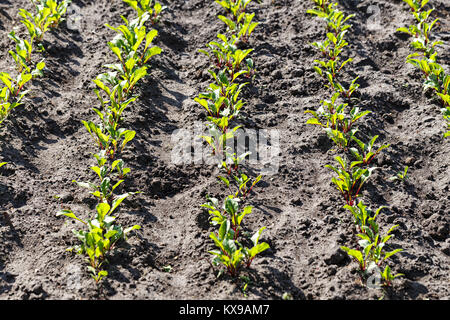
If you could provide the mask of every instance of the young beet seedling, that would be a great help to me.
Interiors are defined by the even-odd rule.
[[[389,178],[389,180],[393,181],[397,181],[405,182],[408,178],[407,174],[408,170],[409,167],[407,166],[406,165],[403,171],[399,171],[396,175]]]
[[[243,219],[246,215],[251,213],[253,207],[249,206],[244,207],[242,211],[240,210],[239,205],[240,199],[230,195],[225,200],[221,209],[219,206],[218,199],[207,197],[208,203],[202,205],[202,207],[209,209],[209,213],[211,218],[211,223],[214,225],[222,225],[223,221],[230,220],[231,224],[231,228],[234,234],[234,241],[238,238],[241,228],[241,224]]]
[[[122,65],[122,74],[126,70],[131,68],[130,58],[132,58],[137,67],[147,66],[150,58],[161,53],[162,49],[156,46],[152,46],[152,42],[158,34],[157,30],[153,29],[147,32],[147,30],[144,24],[150,17],[146,12],[142,17],[129,21],[126,18],[122,17],[126,25],[121,25],[116,28],[106,24],[107,27],[117,32],[118,34],[112,41],[108,43],[109,46],[113,52],[119,59]]]
[[[219,19],[225,23],[227,27],[227,31],[232,35],[246,43],[248,42],[249,38],[253,31],[259,23],[257,22],[253,22],[253,20],[255,13],[250,14],[245,12],[246,7],[252,0],[241,0],[231,1],[233,0],[217,1],[221,6],[231,13],[231,18],[221,15],[218,16]]]
[[[218,250],[212,250],[208,252],[214,256],[212,262],[213,266],[224,265],[229,274],[233,277],[237,277],[242,266],[250,267],[255,257],[260,253],[270,248],[268,244],[264,242],[260,243],[259,240],[261,235],[265,228],[263,227],[251,237],[253,247],[249,248],[245,247],[239,242],[235,240],[235,235],[233,230],[230,226],[230,221],[226,219],[220,226],[218,233],[211,233],[210,237],[214,242]]]
[[[212,74],[216,82],[210,84],[206,92],[202,93],[193,100],[198,103],[208,112],[209,120],[214,122],[214,118],[221,118],[226,117],[228,123],[239,114],[240,110],[244,105],[243,100],[238,98],[243,88],[247,83],[238,84],[233,82],[239,74],[245,73],[247,71],[240,71],[239,73],[235,74],[231,81],[227,76],[225,72],[221,71],[217,74],[210,70],[211,76]]]
[[[242,160],[243,160],[252,152],[247,152],[239,156],[236,155],[236,153],[232,154],[226,152],[226,158],[224,162],[223,160],[221,168],[225,170],[228,176],[228,178],[221,176],[217,177],[231,190],[231,182],[234,182],[237,189],[235,193],[235,197],[242,197],[243,200],[250,194],[252,190],[262,177],[260,174],[252,183],[251,178],[241,171],[239,166]],[[250,187],[248,186],[251,181]]]
[[[253,60],[249,58],[245,58],[255,49],[248,49],[244,50],[238,49],[235,44],[238,39],[237,37],[233,36],[229,39],[223,34],[218,34],[217,37],[223,42],[213,41],[207,44],[207,46],[211,53],[205,50],[200,49],[199,51],[209,57],[214,67],[220,69],[220,70],[225,68],[232,79],[235,79],[235,74],[244,75],[250,78],[254,73],[253,64]],[[243,67],[247,67],[246,72],[240,72]]]
[[[327,168],[331,169],[338,174],[337,178],[333,177],[332,182],[341,193],[348,206],[354,206],[355,200],[359,195],[362,187],[371,175],[372,171],[376,169],[376,167],[372,168],[359,168],[358,165],[362,163],[359,161],[352,162],[349,166],[345,160],[336,155],[335,160],[339,163],[340,167],[335,167],[330,165],[326,165]]]
[[[14,80],[8,73],[0,72],[0,83],[4,83],[5,87],[0,87],[0,125],[7,118],[12,110],[22,104],[21,102],[22,100],[28,92],[28,90],[23,90],[26,83],[30,81],[33,77],[33,73],[27,73],[24,69]]]
[[[13,109],[21,105],[21,101],[24,97],[26,95],[27,91],[22,91],[17,97],[11,96],[11,91],[9,90],[16,90],[8,87],[4,87],[0,89],[0,125],[5,121]],[[0,80],[2,80],[2,75],[0,72]],[[7,81],[9,81],[9,79],[3,78]],[[12,82],[11,85],[12,87]]]
[[[76,216],[71,210],[63,210],[58,212],[57,216],[63,215],[76,220],[88,227],[88,231],[77,231],[73,230],[74,234],[82,244],[67,249],[67,251],[74,251],[78,254],[88,256],[89,265],[88,269],[92,277],[97,283],[108,275],[107,271],[102,270],[102,266],[107,260],[107,255],[120,240],[127,240],[128,233],[141,227],[137,225],[124,229],[119,225],[115,224],[115,217],[111,215],[118,206],[112,207],[108,204],[104,203],[99,203],[96,208],[96,219],[84,221]]]
[[[387,241],[392,237],[392,231],[396,229],[398,225],[392,226],[384,236],[380,236],[379,232],[380,228],[376,220],[376,219],[380,212],[385,207],[381,207],[374,213],[360,201],[357,206],[347,206],[343,207],[351,212],[354,217],[355,224],[357,225],[360,232],[357,236],[361,239],[358,243],[362,250],[352,249],[342,246],[341,249],[358,262],[360,270],[365,277],[367,271],[371,270],[374,266],[378,268],[376,270],[392,256],[399,252],[403,251],[403,249],[396,249],[392,251],[385,251]],[[383,271],[379,271],[386,284],[384,285],[390,285],[392,280],[400,275],[393,276],[388,265]]]
[[[20,9],[19,15],[23,18],[22,23],[24,24],[28,31],[31,41],[36,40],[41,51],[45,51],[41,43],[43,40],[45,33],[52,28],[56,28],[63,19],[71,0],[66,0],[62,1],[58,4],[55,0],[30,0],[35,5],[36,13],[34,14],[24,9]]]
[[[112,182],[111,177],[115,170],[117,171],[116,175],[120,178],[127,174],[131,170],[128,168],[123,168],[123,160],[118,160],[114,161],[111,168],[110,168],[107,160],[105,151],[101,151],[100,153],[94,155],[98,165],[90,168],[94,171],[99,179],[99,185],[91,182],[79,182],[72,180],[79,186],[91,190],[91,194],[97,198],[103,203],[108,203],[112,208],[114,210],[120,205],[122,201],[132,195],[139,193],[140,192],[129,192],[119,195],[115,195],[114,192],[125,180],[121,179],[114,183]]]
[[[387,242],[392,236],[391,232],[399,226],[397,225],[391,227],[388,231],[385,236],[380,236],[379,231],[379,226],[374,220],[371,226],[365,226],[365,233],[357,234],[361,239],[358,243],[362,250],[353,249],[343,246],[340,248],[356,261],[358,262],[359,268],[363,275],[366,276],[366,272],[375,266],[378,268],[384,263],[386,263],[389,258],[404,250],[402,249],[397,249],[387,252],[384,250]],[[387,271],[388,264],[382,273],[380,270],[381,277],[386,280],[385,285],[389,286],[394,278],[401,276],[403,274],[398,274],[394,276],[390,273],[390,267]]]
[[[72,0],[64,0],[59,2],[59,3],[55,0],[31,0],[35,5],[38,12],[42,12],[44,16],[45,11],[49,10],[50,12],[48,19],[50,22],[50,28],[56,28],[61,22],[65,20],[63,17],[66,13],[69,5],[71,4]]]
[[[155,1],[154,6],[153,4],[153,0],[137,0],[139,1],[131,0],[123,0],[123,1],[135,10],[138,14],[139,18],[141,18],[146,13],[150,16],[150,20],[152,24],[155,24],[159,22],[161,12],[167,8],[166,6],[162,6],[160,3]]]
[[[136,132],[132,130],[127,130],[123,128],[117,128],[118,124],[113,122],[112,116],[110,114],[106,123],[106,119],[102,117],[102,121],[104,121],[105,126],[101,125],[97,125],[91,121],[82,121],[85,127],[95,142],[102,150],[106,150],[108,155],[111,160],[114,160],[117,154],[122,152],[127,144],[135,138]]]
[[[11,31],[8,36],[11,39],[16,43],[16,51],[10,50],[9,52],[12,57],[16,63],[16,67],[19,72],[22,72],[24,68],[29,72],[31,71],[29,66],[32,64],[31,58],[33,47],[33,38],[29,41],[20,39],[16,36],[14,31]]]
[[[364,205],[362,201],[359,201],[358,205],[354,206],[347,205],[343,207],[348,210],[352,213],[354,219],[354,223],[358,228],[360,233],[366,234],[367,227],[372,229],[370,230],[377,230],[378,228],[375,222],[376,217],[378,216],[382,209],[386,208],[383,206],[377,209],[374,214],[371,209]]]
[[[333,94],[333,95],[330,101],[326,100],[321,101],[322,105],[315,111],[310,110],[306,110],[305,113],[309,113],[314,117],[307,120],[307,124],[318,125],[322,127],[329,137],[336,145],[340,149],[347,150],[349,143],[357,131],[354,127],[357,122],[367,115],[371,113],[371,111],[361,111],[359,107],[354,107],[348,112],[347,110],[348,104],[344,103],[336,103],[341,93],[337,92]]]
[[[377,149],[375,151],[373,147],[379,135],[375,135],[377,136],[372,137],[370,141],[366,145],[360,140],[353,136],[352,138],[358,145],[360,150],[354,148],[350,148],[350,151],[357,160],[361,162],[361,166],[365,166],[369,165],[378,154],[383,150],[389,147],[391,144],[381,146]]]

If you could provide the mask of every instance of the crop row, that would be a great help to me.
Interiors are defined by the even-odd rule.
[[[438,23],[439,19],[437,18],[430,22],[430,17],[434,9],[425,10],[429,0],[402,0],[408,4],[417,23],[406,27],[399,28],[398,31],[406,33],[412,37],[410,46],[416,51],[407,57],[406,61],[414,66],[421,71],[423,78],[423,84],[424,90],[432,90],[439,98],[442,105],[441,110],[446,121],[448,131],[444,133],[444,137],[450,137],[450,75],[446,74],[444,67],[437,62],[437,48],[443,43],[440,39],[434,40],[433,27]]]
[[[209,195],[203,207],[208,209],[211,224],[216,227],[219,231],[210,233],[210,237],[213,241],[216,248],[208,252],[213,255],[212,265],[225,267],[226,271],[235,279],[240,275],[240,271],[244,268],[249,268],[257,255],[270,247],[266,242],[260,242],[260,238],[265,227],[262,227],[252,235],[245,229],[243,221],[245,216],[252,213],[253,206],[246,205],[254,187],[260,181],[261,176],[252,178],[242,164],[250,152],[239,154],[233,152],[235,140],[242,125],[237,125],[238,121],[243,119],[244,115],[241,111],[246,104],[241,97],[245,86],[249,84],[245,79],[253,79],[255,74],[254,63],[250,56],[254,49],[249,47],[249,40],[252,33],[259,23],[254,21],[255,13],[248,13],[247,8],[252,0],[215,0],[228,13],[217,17],[226,24],[226,32],[217,34],[217,40],[207,43],[207,50],[198,50],[210,58],[211,66],[208,71],[212,77],[212,81],[206,91],[196,96],[195,101],[203,107],[206,112],[208,134],[201,137],[211,148],[212,154],[221,172],[217,178],[225,186],[229,193],[223,201]],[[239,279],[244,280],[244,292],[248,283],[248,278],[241,275]]]
[[[45,35],[49,30],[54,29],[64,20],[64,16],[71,1],[65,0],[59,3],[54,0],[31,0],[35,8],[35,12],[30,12],[24,9],[19,9],[19,15],[23,18],[21,21],[28,31],[28,38],[22,39],[12,31],[7,36],[15,42],[15,49],[8,52],[14,60],[16,66],[17,76],[4,72],[0,72],[0,80],[4,86],[0,91],[0,125],[5,120],[13,109],[21,105],[23,99],[29,91],[24,89],[26,84],[35,77],[42,76],[45,65],[44,59],[38,62],[33,60],[33,53],[37,51],[43,53],[45,49],[42,43]]]
[[[151,45],[158,33],[157,30],[149,28],[145,25],[154,25],[159,21],[160,13],[164,9],[159,3],[147,0],[134,1],[122,0],[136,10],[137,16],[134,20],[129,20],[122,16],[123,24],[117,27],[105,25],[116,32],[116,36],[107,44],[117,59],[116,63],[106,64],[105,68],[111,70],[97,76],[93,81],[96,85],[95,93],[99,101],[99,107],[92,108],[97,116],[97,121],[82,121],[98,152],[93,155],[96,164],[90,168],[96,180],[91,182],[79,182],[74,180],[80,187],[88,189],[96,199],[98,204],[88,220],[80,219],[71,209],[65,209],[58,212],[57,216],[66,216],[81,222],[85,228],[81,230],[72,230],[79,243],[68,249],[86,257],[89,263],[88,269],[92,277],[97,283],[109,274],[104,267],[109,253],[119,242],[127,240],[127,236],[131,231],[140,229],[139,225],[124,227],[117,221],[118,210],[124,200],[140,192],[124,192],[123,187],[124,183],[131,171],[121,157],[123,151],[136,134],[134,130],[123,128],[125,110],[138,98],[135,89],[141,79],[147,76],[151,58],[161,53],[161,48]]]
[[[14,59],[17,75],[6,72],[0,72],[0,81],[3,85],[0,88],[0,127],[14,108],[23,104],[23,100],[29,91],[25,88],[27,83],[34,78],[44,75],[43,71],[45,67],[44,58],[38,62],[33,59],[33,52],[45,53],[45,49],[42,43],[45,35],[49,30],[57,28],[60,23],[64,20],[64,16],[71,1],[67,0],[62,1],[58,4],[56,0],[30,0],[35,7],[35,12],[30,12],[24,9],[19,9],[19,15],[23,18],[21,21],[28,31],[28,38],[22,39],[12,30],[8,36],[15,44],[15,49],[9,51],[10,56]],[[4,166],[7,162],[1,162],[0,167]]]
[[[355,15],[347,15],[338,9],[338,3],[333,3],[326,0],[313,0],[315,7],[306,12],[320,18],[326,23],[326,40],[311,44],[320,51],[322,58],[315,60],[316,65],[314,68],[317,73],[326,83],[326,87],[330,89],[331,99],[321,101],[321,106],[316,110],[305,111],[313,116],[306,123],[320,126],[334,143],[336,147],[335,151],[341,154],[334,157],[338,165],[325,165],[337,175],[330,180],[340,193],[345,204],[344,208],[351,214],[358,233],[358,246],[355,250],[344,246],[340,247],[358,263],[361,276],[364,280],[372,275],[383,280],[383,285],[389,286],[394,278],[401,274],[393,275],[387,261],[392,256],[403,249],[397,249],[387,252],[387,242],[392,236],[392,232],[398,225],[389,228],[386,233],[382,234],[377,218],[384,206],[373,211],[360,200],[363,187],[371,176],[372,172],[378,168],[372,166],[373,160],[380,152],[390,146],[384,143],[376,147],[378,136],[369,137],[367,133],[358,130],[358,123],[372,112],[368,110],[363,111],[358,106],[358,99],[352,97],[358,88],[357,77],[345,84],[344,67],[351,64],[352,58],[342,60],[342,55],[348,44],[346,37],[352,26],[348,23]]]

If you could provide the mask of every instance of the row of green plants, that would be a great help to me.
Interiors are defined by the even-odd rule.
[[[398,31],[408,34],[412,38],[410,46],[415,51],[407,57],[406,61],[421,71],[424,90],[432,90],[440,101],[442,105],[442,114],[447,123],[447,132],[444,133],[444,137],[450,137],[450,75],[446,73],[442,65],[437,62],[438,46],[444,43],[439,39],[435,39],[433,32],[433,28],[438,24],[439,18],[432,20],[431,16],[434,10],[433,8],[426,10],[429,0],[403,0],[409,6],[416,23],[406,27],[399,28]]]
[[[359,86],[357,82],[358,77],[345,82],[344,67],[352,63],[352,58],[343,59],[345,49],[348,45],[346,38],[352,27],[349,22],[355,15],[347,15],[338,9],[338,3],[322,0],[312,0],[315,5],[314,9],[308,10],[309,14],[321,18],[326,24],[326,36],[325,40],[311,44],[320,51],[322,58],[315,60],[314,70],[324,81],[331,94],[331,99],[321,101],[321,105],[315,110],[306,110],[312,116],[306,123],[321,127],[336,147],[335,149],[340,155],[335,156],[336,165],[325,165],[336,175],[330,180],[339,192],[345,205],[344,209],[352,214],[353,220],[357,230],[358,246],[355,250],[344,246],[340,248],[358,263],[361,276],[364,280],[378,271],[378,278],[383,279],[383,285],[390,286],[393,279],[402,274],[392,274],[388,259],[403,249],[387,251],[387,242],[392,237],[392,233],[398,226],[392,226],[384,235],[376,219],[384,206],[374,211],[367,207],[361,199],[363,187],[377,168],[373,166],[374,159],[385,149],[390,145],[377,143],[378,136],[368,137],[367,133],[358,131],[358,125],[371,111],[361,109],[358,105],[358,100],[352,97]]]
[[[254,20],[255,13],[246,12],[251,0],[216,0],[226,14],[217,17],[226,24],[226,32],[217,34],[217,40],[208,43],[205,50],[198,50],[210,59],[211,65],[208,71],[212,77],[212,81],[206,91],[198,95],[194,100],[206,111],[207,127],[207,133],[202,138],[211,148],[211,153],[215,158],[221,173],[217,178],[229,192],[223,201],[208,195],[206,203],[201,206],[208,210],[211,224],[218,230],[209,234],[216,248],[208,252],[213,255],[212,262],[213,267],[221,266],[219,274],[226,272],[235,279],[239,277],[245,279],[239,272],[244,268],[249,268],[257,255],[269,248],[268,244],[260,241],[261,236],[266,227],[262,227],[256,232],[252,234],[244,226],[244,218],[252,213],[253,207],[247,204],[253,189],[260,180],[262,176],[252,177],[244,167],[243,163],[250,152],[239,154],[234,152],[234,145],[238,130],[243,126],[236,123],[245,116],[241,112],[246,103],[241,97],[244,89],[255,75],[254,63],[250,56],[254,49],[249,47],[249,40],[252,33],[259,23]]]
[[[126,241],[131,231],[140,229],[139,224],[124,228],[117,220],[120,214],[119,210],[124,200],[140,192],[124,192],[124,183],[131,170],[126,165],[122,157],[123,151],[134,138],[137,132],[123,127],[125,114],[130,105],[138,98],[136,88],[141,79],[149,75],[150,62],[152,57],[161,54],[162,49],[151,44],[159,32],[151,27],[159,21],[161,11],[165,9],[159,3],[147,0],[135,1],[123,1],[136,10],[137,16],[133,21],[121,16],[124,24],[116,27],[105,24],[117,34],[108,45],[117,62],[104,65],[109,71],[98,75],[93,81],[96,85],[95,93],[99,101],[99,106],[92,109],[98,117],[95,121],[81,121],[92,138],[93,145],[98,149],[94,155],[95,163],[90,169],[95,180],[87,182],[74,181],[79,187],[88,189],[91,195],[96,198],[97,204],[94,212],[89,214],[90,218],[86,220],[80,219],[71,209],[65,209],[58,212],[56,216],[65,216],[81,222],[85,227],[81,230],[72,230],[79,243],[68,249],[85,257],[88,263],[88,271],[97,284],[108,275],[105,265],[108,261],[108,255],[122,241]]]
[[[47,32],[58,27],[64,18],[71,0],[65,0],[58,3],[56,0],[30,0],[36,10],[30,12],[24,9],[19,9],[19,15],[22,19],[21,22],[26,28],[28,32],[27,37],[23,38],[15,34],[15,31],[11,31],[7,36],[15,43],[15,49],[8,51],[15,63],[16,69],[16,74],[5,72],[0,72],[0,81],[2,85],[0,92],[0,125],[5,121],[13,109],[21,105],[24,98],[29,91],[26,88],[26,84],[34,78],[42,76],[45,63],[43,59],[37,61],[34,57],[36,52],[46,52],[43,43],[44,37]]]

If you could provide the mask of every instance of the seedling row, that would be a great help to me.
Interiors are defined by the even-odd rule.
[[[96,121],[83,120],[82,123],[92,138],[93,147],[97,148],[97,152],[93,154],[95,165],[91,167],[92,175],[95,180],[86,182],[74,181],[78,186],[89,190],[91,195],[98,201],[95,212],[91,213],[89,219],[83,220],[70,209],[65,209],[58,212],[57,216],[64,216],[74,219],[83,224],[84,228],[80,230],[72,230],[79,244],[67,249],[85,257],[88,262],[88,269],[92,278],[98,283],[109,274],[106,269],[109,252],[120,242],[126,241],[130,232],[140,229],[139,224],[127,227],[122,226],[118,220],[123,201],[131,196],[141,193],[137,191],[125,191],[123,185],[132,170],[126,166],[121,156],[125,148],[136,137],[136,131],[123,127],[127,108],[139,98],[136,92],[136,87],[143,78],[149,75],[151,57],[161,54],[162,49],[151,44],[159,32],[151,27],[158,23],[163,7],[157,2],[145,0],[137,1],[123,0],[133,8],[137,16],[131,20],[121,16],[124,23],[116,28],[106,23],[107,27],[116,32],[116,36],[107,44],[116,59],[116,63],[111,63],[103,66],[110,71],[99,74],[93,81],[97,88],[93,90],[98,99],[98,106],[92,109],[98,117]]]
[[[28,11],[24,9],[19,10],[20,21],[28,31],[26,35],[17,35],[15,31],[11,31],[8,35],[15,45],[14,49],[9,50],[9,54],[15,63],[15,73],[0,72],[0,127],[13,110],[23,104],[23,100],[29,92],[26,87],[29,82],[33,79],[44,76],[45,63],[43,59],[36,58],[36,53],[41,53],[41,57],[46,52],[43,41],[48,31],[56,29],[63,20],[71,0],[65,0],[58,3],[56,0],[30,0],[34,6],[34,10]],[[2,162],[0,166],[7,164]]]
[[[358,263],[361,278],[366,280],[372,275],[383,281],[382,286],[390,286],[393,280],[403,274],[393,274],[387,260],[403,249],[388,250],[388,241],[393,237],[392,233],[399,225],[394,225],[384,233],[376,219],[384,207],[379,208],[373,212],[362,200],[363,188],[371,176],[373,171],[379,169],[373,166],[373,160],[385,149],[391,145],[378,143],[378,136],[368,137],[368,133],[359,131],[358,124],[372,112],[359,107],[360,101],[352,96],[359,87],[358,77],[354,78],[346,88],[344,81],[344,70],[350,66],[353,59],[342,59],[345,49],[349,44],[346,38],[352,27],[350,22],[354,15],[347,15],[339,9],[339,3],[324,0],[313,0],[315,7],[307,11],[311,15],[321,18],[324,22],[326,35],[326,40],[311,44],[319,50],[322,56],[322,60],[315,60],[315,71],[326,82],[325,86],[330,90],[331,98],[322,100],[319,109],[305,111],[313,116],[306,123],[320,126],[335,145],[335,152],[339,154],[335,156],[336,165],[325,165],[336,175],[330,180],[341,195],[347,211],[351,214],[358,233],[358,246],[354,249],[344,246],[340,248]]]
[[[245,283],[242,289],[246,290],[249,279],[240,273],[243,268],[249,268],[257,255],[269,248],[268,244],[260,241],[262,233],[266,227],[262,227],[252,235],[244,231],[244,217],[252,213],[253,207],[247,204],[255,186],[260,181],[261,176],[253,177],[245,170],[242,164],[250,152],[238,154],[232,151],[239,130],[244,127],[238,124],[245,116],[242,111],[246,104],[244,100],[244,87],[250,85],[255,73],[254,63],[251,54],[255,49],[249,47],[252,33],[259,23],[254,20],[255,13],[248,13],[248,6],[252,0],[217,0],[216,3],[220,5],[227,14],[217,16],[226,26],[226,32],[217,34],[217,40],[209,42],[206,49],[198,50],[210,59],[211,65],[208,71],[212,77],[212,81],[206,91],[194,99],[206,111],[207,127],[208,134],[201,137],[211,147],[211,155],[216,161],[221,172],[217,179],[225,186],[229,193],[222,200],[208,195],[206,203],[201,206],[207,208],[210,216],[210,223],[219,230],[215,232],[211,232],[209,237],[214,243],[216,249],[208,251],[213,256],[212,267],[223,266],[219,274],[225,270],[234,279],[240,278]]]
[[[442,65],[438,63],[438,47],[444,43],[433,35],[433,28],[440,20],[437,18],[430,22],[430,17],[434,9],[425,10],[429,0],[404,0],[409,6],[416,23],[409,26],[399,28],[398,31],[408,34],[412,38],[410,47],[415,51],[407,57],[406,61],[421,71],[423,82],[423,87],[425,91],[431,90],[436,94],[436,98],[441,101],[441,109],[444,119],[447,123],[447,129],[450,129],[450,75],[447,74]],[[444,133],[444,137],[450,137],[450,130]]]

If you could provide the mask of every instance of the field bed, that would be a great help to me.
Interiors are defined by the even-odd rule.
[[[128,240],[129,248],[118,247],[111,256],[102,290],[96,290],[80,256],[64,251],[75,242],[71,232],[76,223],[56,216],[56,212],[65,206],[82,213],[95,208],[96,203],[88,193],[75,185],[72,180],[89,180],[93,149],[91,139],[80,121],[95,118],[92,108],[98,104],[92,81],[113,56],[106,44],[115,34],[103,24],[121,24],[120,15],[129,16],[133,11],[120,0],[72,0],[80,9],[81,22],[79,31],[69,30],[64,23],[45,39],[47,69],[44,77],[35,81],[24,105],[15,109],[1,130],[0,160],[10,163],[0,169],[0,299],[281,299],[284,293],[290,293],[294,299],[376,299],[383,295],[380,290],[369,289],[360,283],[354,264],[338,247],[351,241],[355,234],[351,216],[343,209],[338,193],[330,182],[330,170],[324,167],[333,159],[332,144],[321,130],[305,123],[309,117],[304,111],[316,108],[328,91],[311,66],[319,54],[310,44],[324,36],[322,23],[306,13],[312,2],[288,0],[250,4],[259,24],[250,42],[257,72],[255,80],[245,91],[247,120],[245,129],[275,129],[280,131],[280,167],[277,175],[263,177],[253,197],[254,212],[245,220],[249,229],[267,226],[263,239],[271,246],[252,265],[247,297],[227,275],[217,279],[210,265],[210,250],[208,214],[201,206],[207,193],[218,192],[215,166],[203,164],[176,165],[171,162],[172,134],[176,129],[189,128],[203,118],[199,105],[192,100],[209,85],[210,75],[206,72],[209,62],[199,51],[225,26],[216,16],[222,12],[214,0],[162,1],[167,7],[157,28],[159,35],[153,42],[164,50],[153,59],[150,75],[138,87],[139,98],[127,111],[125,125],[138,133],[123,156],[132,170],[125,187],[132,191],[141,191],[119,215],[125,225],[139,224],[143,228]],[[400,225],[391,243],[406,250],[393,257],[396,272],[403,273],[385,299],[450,299],[450,223],[450,142],[443,140],[444,123],[438,103],[423,92],[420,73],[404,60],[411,52],[408,38],[395,30],[412,22],[407,7],[401,0],[341,0],[341,10],[354,14],[347,52],[353,59],[351,71],[360,76],[360,96],[363,108],[373,111],[360,127],[391,145],[377,160],[378,169],[365,187],[363,199],[373,207],[388,206],[378,218],[383,226]],[[0,6],[0,71],[13,71],[12,61],[7,54],[13,44],[6,36],[19,22],[18,9],[31,7],[28,0],[2,0]],[[431,0],[441,21],[435,34],[445,42],[440,49],[440,61],[448,71],[450,67],[450,3],[445,0]],[[369,5],[379,6],[382,29],[375,31],[368,29]],[[409,165],[407,184],[397,184],[387,179]]]

